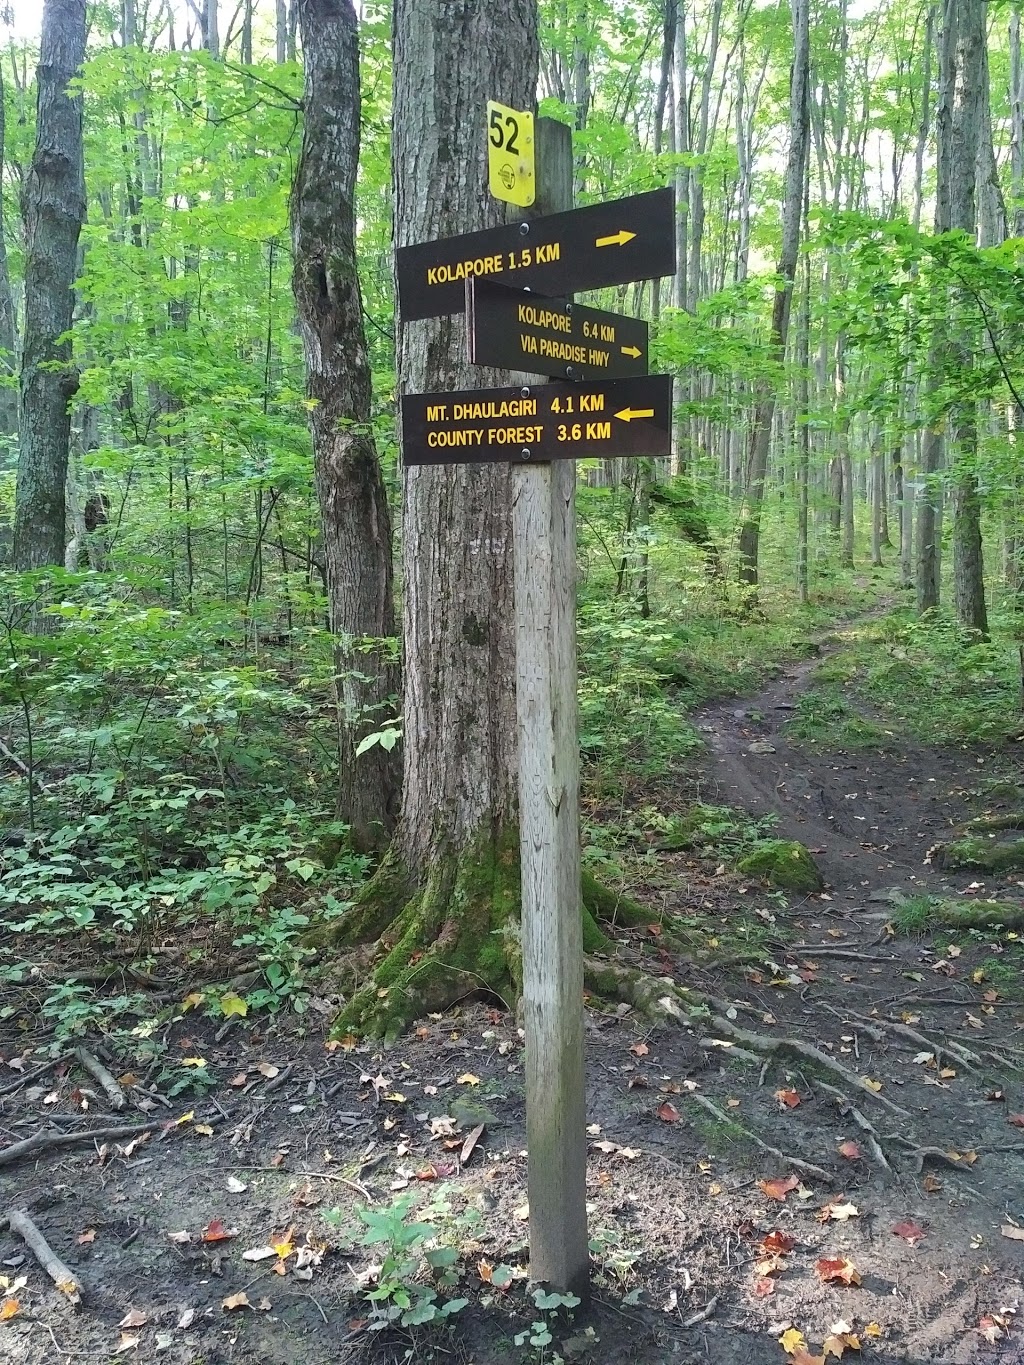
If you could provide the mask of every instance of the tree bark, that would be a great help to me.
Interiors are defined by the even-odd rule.
[[[14,537],[14,567],[24,569],[64,564],[65,528],[65,494],[70,438],[69,402],[78,388],[69,333],[73,319],[73,293],[78,243],[86,208],[83,170],[82,97],[67,90],[85,60],[86,0],[45,0],[38,74],[36,146],[25,191],[25,321],[21,376],[21,435],[17,479]]]
[[[792,0],[794,47],[790,93],[790,136],[785,177],[782,240],[778,269],[781,283],[775,294],[769,348],[772,361],[780,367],[784,361],[798,251],[809,131],[809,0]],[[769,381],[760,386],[748,456],[739,538],[740,583],[752,589],[757,586],[761,512],[776,399],[775,384]]]
[[[974,236],[977,225],[977,174],[982,138],[983,104],[986,91],[985,0],[958,0],[957,65],[951,132],[950,177],[950,226]],[[950,417],[950,435],[956,463],[953,490],[953,577],[955,609],[960,623],[986,637],[988,630],[984,583],[980,493],[977,474],[978,442],[978,404],[974,397],[955,402]],[[962,377],[974,367],[974,349],[978,343],[975,327],[967,320],[972,311],[970,299],[960,296],[951,353],[955,373]]]
[[[6,240],[6,228],[2,196],[0,196],[0,375],[9,382],[0,389],[0,435],[9,436],[16,435],[18,428],[18,394],[16,377],[18,370],[16,313],[12,294]],[[3,79],[0,74],[0,166],[4,165],[5,135],[5,103]]]
[[[305,352],[316,487],[321,511],[332,631],[335,635],[340,747],[339,817],[350,826],[352,843],[361,851],[385,845],[397,810],[397,763],[379,743],[357,756],[358,743],[392,715],[397,681],[391,638],[396,634],[392,584],[392,533],[386,494],[371,428],[371,380],[355,251],[355,189],[360,143],[360,103],[357,22],[351,0],[298,0],[305,70],[305,119],[301,151],[291,201],[291,229],[294,261],[293,288]]]
[[[337,1025],[369,1033],[395,1033],[411,1018],[481,989],[511,1002],[521,990],[521,955],[518,948],[519,870],[513,609],[512,476],[509,464],[419,466],[405,470],[403,506],[404,783],[401,813],[389,853],[355,908],[332,935],[341,946],[376,939],[382,956],[374,980],[351,998]],[[394,0],[394,160],[396,247],[494,226],[505,216],[487,190],[483,110],[495,93],[515,108],[534,105],[539,58],[535,0]],[[510,383],[510,376],[466,363],[464,319],[460,315],[398,325],[397,366],[399,392],[455,391]]]

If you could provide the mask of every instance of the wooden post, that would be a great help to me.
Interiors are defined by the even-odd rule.
[[[583,962],[578,789],[579,765],[577,726],[575,462],[567,459],[541,465],[516,465],[513,515],[522,889],[523,997],[526,1035],[526,1088],[530,1262],[531,1278],[584,1296],[590,1273],[585,1201],[586,1153],[583,1035]],[[571,129],[553,120],[539,118],[536,125],[538,215],[572,208]]]

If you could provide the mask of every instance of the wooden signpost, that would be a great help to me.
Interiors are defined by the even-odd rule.
[[[583,964],[577,730],[575,459],[597,456],[660,456],[670,454],[671,377],[647,375],[647,326],[644,322],[572,304],[571,293],[675,273],[674,198],[668,189],[572,211],[573,170],[570,128],[551,119],[535,121],[537,217],[477,233],[398,250],[399,307],[405,321],[467,310],[469,352],[476,363],[529,371],[514,387],[464,392],[406,395],[402,399],[402,445],[405,464],[511,462],[514,467],[513,540],[522,899],[523,1006],[525,1027],[530,1276],[561,1290],[585,1294],[590,1273],[586,1209],[586,1128],[583,1032]],[[534,383],[533,373],[561,381]]]

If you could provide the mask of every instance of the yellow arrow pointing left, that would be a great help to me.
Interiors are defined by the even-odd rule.
[[[638,359],[642,353],[640,349],[632,346],[622,346],[620,351],[624,354]]]
[[[597,238],[595,243],[596,247],[602,247],[616,245],[620,246],[635,238],[637,234],[625,230],[621,230],[615,234]]]
[[[655,415],[655,409],[648,409],[636,410],[628,408],[614,413],[615,417],[627,422],[639,418],[653,418]]]

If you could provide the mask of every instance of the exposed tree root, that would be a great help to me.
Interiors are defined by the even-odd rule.
[[[737,1122],[735,1118],[728,1115],[707,1097],[694,1093],[687,1095],[687,1103],[695,1103],[724,1125],[741,1131],[747,1139],[761,1150],[796,1170],[808,1176],[831,1186],[835,1183],[833,1177],[822,1168],[801,1158],[790,1155],[767,1143],[756,1134]]]
[[[79,1145],[97,1140],[109,1140],[137,1136],[145,1132],[152,1132],[167,1125],[167,1118],[143,1123],[119,1127],[108,1127],[71,1133],[58,1133],[50,1131],[42,1131],[0,1150],[0,1166],[12,1164],[21,1158],[61,1147]]]
[[[107,1068],[103,1066],[95,1056],[84,1047],[78,1047],[75,1052],[75,1057],[78,1062],[99,1084],[105,1093],[112,1108],[116,1110],[124,1109],[126,1102],[126,1097],[120,1085]]]
[[[843,1116],[851,1118],[864,1135],[869,1150],[874,1161],[882,1170],[887,1183],[897,1177],[884,1152],[879,1135],[875,1127],[851,1101],[845,1093],[827,1083],[815,1078],[812,1083],[815,1088],[828,1095],[837,1103]]]
[[[842,1014],[838,1011],[829,1011],[865,1030],[879,1030],[905,1039],[918,1048],[932,1052],[938,1062],[944,1057],[977,1075],[983,1069],[983,1061],[979,1055],[962,1045],[949,1042],[939,1043],[908,1025],[879,1016],[866,1017],[851,1011]]]
[[[878,1104],[903,1118],[909,1118],[908,1111],[874,1090],[865,1083],[865,1078],[860,1077],[813,1045],[792,1037],[774,1037],[753,1033],[720,1016],[712,1016],[710,1026],[713,1030],[761,1055],[788,1053],[802,1058],[816,1067],[839,1078],[846,1085],[856,1092],[865,1094]]]
[[[898,1135],[891,1135],[888,1140],[898,1143],[908,1148],[908,1155],[914,1163],[915,1173],[920,1174],[927,1160],[946,1165],[958,1170],[970,1171],[970,1163],[940,1148],[932,1146],[920,1146]]]

